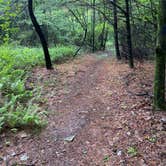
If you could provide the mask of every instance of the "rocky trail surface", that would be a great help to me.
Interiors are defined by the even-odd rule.
[[[104,56],[86,55],[69,62],[62,64],[56,65],[54,71],[47,71],[43,68],[38,68],[34,69],[31,77],[33,84],[37,87],[41,87],[41,97],[40,108],[47,111],[47,117],[48,125],[38,134],[32,134],[28,132],[22,131],[15,134],[9,133],[2,134],[0,137],[0,165],[9,166],[19,165],[24,166],[166,166],[166,144],[165,140],[166,132],[166,114],[163,112],[152,112],[152,105],[153,65],[149,61],[142,64],[138,64],[134,70],[129,69],[127,64],[117,61],[110,57]]]

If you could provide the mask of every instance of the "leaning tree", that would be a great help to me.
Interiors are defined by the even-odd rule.
[[[33,11],[33,0],[28,0],[28,8],[30,17],[36,31],[40,39],[43,49],[45,57],[46,67],[46,68],[50,70],[51,69],[53,69],[50,56],[49,54],[48,45],[44,35],[41,28],[40,27],[40,26],[37,21]]]

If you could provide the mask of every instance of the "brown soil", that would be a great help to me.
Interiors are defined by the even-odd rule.
[[[142,64],[138,64],[134,70],[129,69],[127,64],[114,60],[113,58],[92,56],[91,55],[82,57],[70,62],[56,66],[54,71],[47,71],[43,68],[34,69],[32,77],[36,86],[42,86],[42,92],[40,105],[43,110],[47,110],[48,114],[48,126],[39,134],[34,134],[26,133],[22,131],[15,134],[7,133],[0,136],[0,162],[2,166],[9,165],[9,166],[21,164],[27,166],[33,165],[38,166],[162,166],[166,165],[166,144],[165,140],[166,132],[166,112],[152,112],[152,98],[153,70],[154,66],[149,62]]]

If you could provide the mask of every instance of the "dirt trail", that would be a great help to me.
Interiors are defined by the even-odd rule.
[[[7,161],[9,166],[13,163],[22,163],[26,165],[45,166],[101,166],[105,165],[110,166],[152,166],[165,165],[166,148],[164,139],[165,135],[164,123],[160,120],[165,118],[165,113],[152,113],[151,101],[152,83],[153,76],[151,71],[154,65],[147,63],[137,68],[133,71],[129,69],[127,65],[117,62],[113,59],[108,57],[103,58],[98,56],[84,56],[73,61],[56,66],[56,71],[47,71],[42,68],[35,69],[32,77],[36,79],[35,84],[42,87],[42,99],[47,102],[42,102],[41,107],[48,111],[48,126],[38,135],[30,135],[28,134],[24,137],[20,137],[20,133],[12,138],[5,136],[2,139],[2,145],[1,149],[3,153],[1,155],[7,156]],[[4,140],[10,140],[11,144],[10,147],[3,147]],[[139,96],[135,94],[146,91],[148,95]],[[14,156],[10,154],[15,153]]]

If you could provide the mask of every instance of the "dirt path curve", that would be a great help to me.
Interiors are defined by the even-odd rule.
[[[130,94],[126,87],[126,77],[130,83],[130,88],[136,92],[142,91],[143,84],[152,82],[150,72],[152,68],[152,64],[147,64],[141,68],[131,72],[128,66],[121,63],[117,63],[114,59],[108,57],[92,56],[84,56],[73,61],[56,66],[56,71],[47,71],[42,68],[35,69],[32,76],[35,80],[35,86],[42,86],[41,103],[41,108],[48,111],[48,126],[38,135],[31,135],[22,133],[10,138],[11,145],[1,149],[7,157],[7,161],[9,166],[13,163],[22,163],[27,166],[33,165],[38,166],[121,166],[129,165],[134,166],[156,166],[165,163],[165,155],[164,151],[166,146],[164,140],[165,133],[161,130],[154,132],[156,125],[163,125],[160,120],[165,116],[161,113],[156,115],[151,112],[151,98],[148,96],[141,97]],[[146,86],[146,90],[151,92],[152,88],[151,84]],[[155,143],[149,139],[154,137]],[[146,79],[142,80],[143,75]]]

